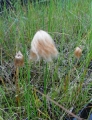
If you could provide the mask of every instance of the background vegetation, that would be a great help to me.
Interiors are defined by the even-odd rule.
[[[39,90],[44,94],[49,96],[50,98],[66,108],[68,110],[73,109],[74,113],[76,116],[81,108],[91,100],[92,96],[92,4],[91,0],[51,0],[47,2],[43,1],[32,3],[29,2],[25,5],[21,5],[19,1],[14,4],[12,9],[8,9],[4,8],[2,12],[0,12],[0,72],[0,116],[5,120],[63,120],[67,114],[67,112],[63,110],[58,106],[42,95],[35,90]],[[39,29],[45,30],[51,35],[55,42],[57,48],[59,52],[59,56],[58,59],[49,64],[44,61],[40,63],[34,62],[29,63],[28,56],[30,48],[31,41],[34,35]],[[14,60],[16,52],[20,50],[24,56],[24,62],[25,60],[24,66],[19,68],[19,73],[18,82],[20,88],[19,95],[19,105],[16,104],[16,87],[15,83],[16,79],[16,70],[14,64]],[[74,51],[76,46],[81,46],[82,50],[83,50],[81,58],[77,60],[74,55]]]

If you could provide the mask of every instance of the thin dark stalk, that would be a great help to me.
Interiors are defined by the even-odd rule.
[[[19,69],[20,68],[16,67],[16,99],[17,107],[19,107],[20,103],[19,94],[20,88],[19,90],[19,85],[18,81],[19,77]]]

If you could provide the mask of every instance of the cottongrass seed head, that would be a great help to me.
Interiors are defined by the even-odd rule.
[[[23,66],[24,62],[24,58],[21,52],[19,51],[18,51],[15,56],[15,66],[18,67]]]
[[[80,47],[76,47],[74,52],[75,56],[75,57],[79,59],[81,57],[82,53],[82,49]]]
[[[47,61],[52,61],[52,59],[57,57],[58,56],[58,52],[55,46],[55,44],[51,36],[46,32],[42,30],[39,30],[34,36],[32,41],[31,44],[30,56],[30,60],[33,60],[40,61],[38,60],[43,59]]]

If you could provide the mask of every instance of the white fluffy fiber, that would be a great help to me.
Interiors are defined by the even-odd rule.
[[[47,61],[51,61],[53,57],[57,57],[58,53],[58,52],[56,48],[53,40],[50,35],[46,32],[42,30],[40,30],[34,35],[33,39],[31,43],[31,48],[30,59],[35,60],[45,59]]]

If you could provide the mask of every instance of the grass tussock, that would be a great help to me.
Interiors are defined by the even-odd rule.
[[[92,97],[92,4],[91,0],[61,0],[51,0],[47,2],[31,3],[22,6],[20,3],[16,2],[13,8],[8,10],[4,7],[3,11],[0,16],[0,116],[5,120],[63,120],[66,114],[69,114],[57,104],[61,105],[69,111],[72,107],[76,116],[79,111],[83,106],[89,102]],[[47,31],[52,37],[54,41],[59,52],[58,60],[53,60],[53,63],[46,63],[45,61],[37,62],[29,62],[29,57],[28,57],[30,50],[31,42],[36,32],[41,29]],[[16,67],[14,64],[15,53],[21,51],[24,57],[24,63],[23,67],[18,67],[18,79],[17,77],[19,87],[18,96],[16,92]],[[82,50],[82,54],[79,59],[74,55],[74,51],[76,47],[80,47]],[[18,107],[16,104],[16,99],[17,95],[19,99]],[[52,101],[56,101],[56,104]],[[51,98],[51,100],[47,98]],[[44,96],[47,95],[48,97]]]

